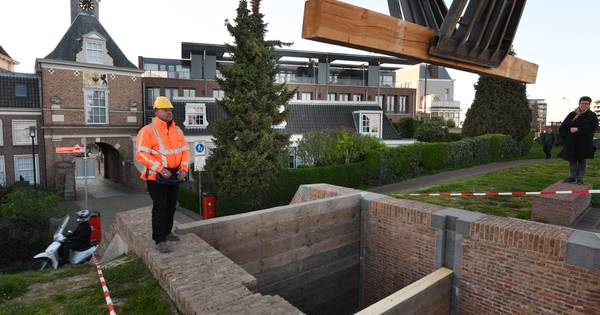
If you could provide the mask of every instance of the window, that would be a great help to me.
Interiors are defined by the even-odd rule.
[[[407,113],[407,101],[408,97],[406,96],[399,96],[398,100],[399,100],[398,104],[399,109],[398,109],[400,113]]]
[[[218,100],[222,100],[224,97],[224,91],[222,90],[213,90],[213,97]]]
[[[29,128],[33,126],[37,126],[37,125],[35,120],[13,120],[12,125],[13,145],[31,145],[31,140]],[[34,139],[34,143],[37,144],[37,131]]]
[[[0,156],[0,185],[2,186],[6,186],[6,182],[5,165],[5,161],[4,156]]]
[[[179,96],[178,92],[179,92],[177,88],[165,88],[165,95],[168,99],[172,101],[174,97],[178,97]]]
[[[358,102],[362,101],[362,94],[354,94],[352,97],[352,98],[354,102]]]
[[[393,113],[395,112],[395,96],[391,95],[390,95],[386,97],[386,112]]]
[[[93,42],[87,42],[86,48],[86,52],[87,62],[90,63],[102,64],[103,63],[102,56],[103,52],[102,45],[101,43]]]
[[[144,70],[149,71],[158,71],[158,64],[150,63],[145,63],[144,66]]]
[[[381,115],[382,114],[374,112],[372,113],[366,113],[362,112],[364,113],[360,113],[360,133],[376,137],[380,137]]]
[[[383,108],[383,103],[384,95],[377,95],[376,94],[375,99],[380,108]]]
[[[146,104],[151,107],[152,107],[156,98],[160,96],[160,88],[154,88],[150,87],[146,89]]]
[[[32,155],[14,155],[15,182],[19,181],[22,179],[29,182],[31,185],[34,183],[33,170],[34,165],[32,159]],[[37,153],[35,156],[36,180],[39,184],[39,159]]]
[[[389,73],[385,73],[387,74],[381,74],[380,77],[380,86],[387,87],[394,87],[394,75]]]
[[[15,84],[15,97],[27,97],[28,93],[27,92],[27,85],[25,84]]]
[[[328,93],[328,101],[335,101],[336,99],[336,93]]]
[[[339,96],[339,101],[349,101],[349,94],[345,93],[340,93]]]
[[[369,133],[371,129],[370,128],[370,120],[368,116],[366,115],[362,115],[361,124],[361,133]]]
[[[296,92],[298,93],[294,93],[292,96],[291,100],[298,100],[298,94],[300,93]]]
[[[196,90],[194,89],[183,89],[183,96],[186,97],[196,97]]]
[[[3,130],[3,122],[1,118],[0,120],[0,146],[3,146],[3,135],[4,137]]]
[[[206,114],[206,107],[204,103],[187,103],[185,109],[185,116],[186,118],[183,124],[189,128],[198,127],[202,128],[206,128],[208,125]]]
[[[312,93],[308,92],[302,92],[301,95],[301,100],[305,101],[309,101],[312,100]]]
[[[94,90],[86,90],[85,93],[86,117],[86,124],[104,124],[108,123],[108,108],[106,102],[106,91]]]

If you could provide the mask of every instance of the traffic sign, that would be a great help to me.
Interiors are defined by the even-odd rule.
[[[198,155],[205,155],[206,153],[206,146],[204,142],[197,142],[195,145],[194,152]]]
[[[77,146],[71,147],[56,147],[56,153],[79,153],[83,152],[83,147],[82,147],[75,145]]]

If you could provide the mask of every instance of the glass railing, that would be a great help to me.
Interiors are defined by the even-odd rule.
[[[360,86],[364,86],[366,85],[364,80],[360,79],[353,79],[347,78],[349,79],[343,78],[338,78],[335,80],[330,80],[329,84],[334,85],[341,85]]]
[[[147,77],[166,78],[186,79],[190,79],[190,72],[186,71],[168,71],[148,70],[143,73],[143,77]]]

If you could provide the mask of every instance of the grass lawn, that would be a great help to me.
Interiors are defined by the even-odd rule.
[[[476,192],[495,191],[499,192],[520,191],[539,191],[552,184],[567,177],[568,173],[568,162],[561,160],[557,160],[549,163],[536,164],[513,168],[449,182],[445,184],[432,186],[425,189],[407,192],[413,193],[456,192]],[[395,197],[416,200],[434,204],[502,216],[515,217],[529,220],[531,213],[531,198],[524,196],[473,197],[405,197],[398,193],[391,193]],[[593,160],[589,160],[585,182],[593,184],[595,188],[600,186],[600,157]],[[592,195],[592,205],[600,206],[600,195]]]
[[[97,314],[108,314],[95,266],[91,264],[83,265],[68,265],[56,270],[48,270],[36,272],[26,272],[14,274],[0,274],[0,315],[17,314],[84,314],[88,315]],[[158,285],[141,260],[131,253],[117,260],[114,266],[103,270],[117,314],[174,314],[166,300],[161,297],[161,292]]]

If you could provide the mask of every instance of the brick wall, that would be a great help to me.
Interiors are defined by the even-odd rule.
[[[357,309],[358,303],[358,278],[359,206],[360,196],[355,194],[328,198],[216,219],[184,224],[179,227],[180,233],[194,233],[199,236],[257,278],[257,290],[263,294],[278,294],[306,313],[315,314],[346,314]]]
[[[60,190],[64,187],[64,178],[57,181],[55,166],[57,162],[65,161],[73,164],[75,154],[55,154],[56,147],[65,147],[83,144],[84,136],[88,144],[101,143],[113,147],[103,152],[105,156],[118,152],[119,163],[112,163],[120,170],[110,170],[112,180],[128,185],[139,186],[139,182],[133,162],[134,158],[131,137],[135,137],[137,130],[141,127],[143,122],[142,79],[138,73],[133,72],[129,73],[116,70],[95,69],[84,67],[47,64],[42,64],[40,72],[43,86],[43,117],[46,140],[45,147],[47,154],[46,161],[44,165],[49,178],[54,179],[48,181],[49,187]],[[84,95],[84,72],[96,72],[107,75],[107,88],[108,124],[98,125],[87,124],[85,118]],[[60,98],[60,105],[52,105],[52,99],[55,95]]]
[[[572,225],[582,212],[590,206],[591,202],[591,194],[568,194],[564,195],[548,195],[532,196],[532,213],[531,220],[559,225],[568,226]],[[565,183],[560,181],[544,189],[544,191],[560,191],[584,189],[593,189],[591,184],[580,185]]]
[[[110,242],[118,239],[123,241],[129,249],[142,259],[161,287],[177,307],[178,311],[184,314],[257,314],[271,315],[290,314],[303,314],[279,296],[270,296],[256,293],[256,278],[248,273],[196,235],[191,233],[181,236],[181,241],[174,243],[175,251],[167,254],[162,254],[157,251],[151,237],[151,211],[149,207],[117,214],[108,231],[104,233],[103,241],[98,249],[99,253],[104,254],[106,249],[111,247]]]
[[[439,267],[446,266],[454,271],[452,312],[464,314],[600,314],[600,237],[596,234],[563,227],[510,218],[503,218],[456,209],[445,209],[412,201],[398,200],[381,196],[369,201],[365,230],[365,261],[363,265],[365,276],[364,288],[365,306],[377,299],[382,298]],[[327,185],[307,185],[306,192],[296,194],[295,200],[307,199],[311,196],[317,198],[337,192],[342,195],[345,189]]]
[[[32,147],[30,142],[25,145],[14,145],[13,143],[12,120],[32,120],[36,121],[38,129],[37,130],[38,142],[35,146],[35,153],[38,157],[39,168],[35,168],[40,181],[36,184],[44,186],[46,185],[46,174],[44,164],[45,166],[46,158],[44,148],[44,143],[43,130],[40,128],[41,124],[41,115],[12,115],[8,114],[0,116],[2,131],[3,144],[0,148],[0,156],[4,156],[4,166],[5,182],[8,187],[20,179],[15,178],[14,155],[32,155]]]

